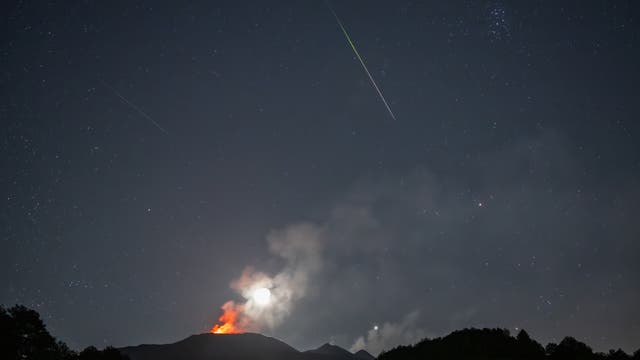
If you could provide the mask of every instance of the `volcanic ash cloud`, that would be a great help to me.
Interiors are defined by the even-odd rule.
[[[218,319],[219,323],[210,330],[214,333],[238,333],[246,331],[259,331],[265,328],[273,328],[279,325],[291,312],[296,301],[304,297],[307,291],[311,276],[319,271],[322,266],[322,229],[314,224],[304,223],[289,226],[281,230],[272,231],[267,237],[270,252],[284,260],[284,268],[278,273],[273,276],[257,271],[252,267],[247,267],[238,278],[231,282],[231,287],[243,297],[245,301],[238,303],[229,300],[222,307],[223,315]]]

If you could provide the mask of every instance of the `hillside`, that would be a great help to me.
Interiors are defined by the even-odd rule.
[[[351,353],[346,350],[334,345],[325,344],[317,349],[304,352],[299,351],[277,339],[253,333],[245,333],[243,334],[224,335],[206,334],[194,335],[173,344],[155,345],[143,345],[121,348],[120,351],[132,360],[209,360],[216,359],[239,360],[352,360],[367,359],[366,355],[372,356],[365,352],[360,352],[356,355]]]

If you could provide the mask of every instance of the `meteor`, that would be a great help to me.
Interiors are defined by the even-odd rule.
[[[136,111],[142,116],[148,120],[160,130],[168,135],[169,133],[156,122],[153,118],[127,99],[114,88],[101,79],[100,81],[103,85],[109,89],[117,96],[126,104]]]
[[[393,119],[396,120],[396,118],[389,105],[383,95],[381,91],[368,69],[363,59],[360,55],[356,47],[348,33],[345,28],[342,22],[328,1],[326,1],[327,6],[335,18],[345,37],[352,49],[364,70],[368,77],[371,83],[377,92],[381,100],[384,104],[388,112]]]

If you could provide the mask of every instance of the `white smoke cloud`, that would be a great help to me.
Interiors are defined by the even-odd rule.
[[[425,332],[416,326],[419,316],[419,311],[413,311],[405,316],[400,323],[391,323],[387,322],[380,326],[376,326],[368,331],[367,335],[358,337],[350,348],[350,351],[355,352],[363,349],[374,355],[378,355],[384,350],[389,350],[399,345],[415,343],[425,337]]]
[[[231,283],[231,287],[240,293],[247,301],[242,305],[243,315],[248,320],[246,330],[257,331],[265,327],[273,328],[280,324],[290,313],[296,301],[304,297],[308,289],[310,277],[321,269],[322,265],[321,253],[322,247],[322,228],[310,223],[303,223],[289,226],[281,230],[272,231],[267,237],[270,252],[285,261],[285,266],[280,272],[273,276],[257,271],[250,267],[246,268],[240,277]],[[268,288],[272,294],[269,304],[265,306],[257,303],[252,295],[258,288]]]

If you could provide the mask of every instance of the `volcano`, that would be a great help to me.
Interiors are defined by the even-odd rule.
[[[319,358],[336,360],[340,359],[349,360],[359,358],[355,355],[346,350],[338,346],[326,343],[318,348],[313,350],[309,350],[304,353]]]
[[[245,333],[241,334],[206,334],[194,335],[172,344],[154,345],[143,345],[120,348],[121,352],[129,356],[131,360],[213,360],[218,359],[235,360],[353,360],[374,359],[374,357],[362,350],[355,354],[334,345],[326,344],[314,350],[301,352],[277,339],[254,333]]]

